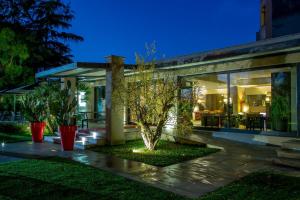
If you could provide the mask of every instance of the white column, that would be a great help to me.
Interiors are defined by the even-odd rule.
[[[109,67],[106,71],[106,97],[105,95],[106,103],[106,128],[107,140],[109,144],[114,145],[121,144],[125,143],[124,128],[124,103],[120,94],[125,91],[121,91],[124,85],[124,67],[123,58],[118,56],[108,56],[107,59],[109,63]]]

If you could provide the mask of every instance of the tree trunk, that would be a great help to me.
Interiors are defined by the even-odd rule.
[[[162,128],[160,127],[152,127],[143,125],[141,128],[141,134],[146,148],[151,151],[155,150],[155,148],[161,136]]]

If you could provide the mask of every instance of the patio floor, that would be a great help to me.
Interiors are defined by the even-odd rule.
[[[8,156],[12,156],[26,158],[30,158],[56,156],[67,158],[101,169],[106,170],[131,179],[147,183],[155,187],[157,187],[183,195],[190,197],[198,197],[206,193],[214,190],[246,175],[257,170],[273,170],[296,176],[300,176],[300,171],[288,168],[274,166],[271,162],[272,158],[276,156],[275,151],[276,147],[248,145],[224,140],[216,140],[204,135],[195,135],[191,136],[196,140],[204,140],[209,144],[215,145],[222,148],[222,151],[205,157],[199,158],[189,161],[160,168],[142,163],[118,158],[111,156],[86,150],[78,150],[70,152],[62,152],[59,145],[47,143],[37,144],[30,142],[26,142],[7,144],[3,147],[0,154]]]

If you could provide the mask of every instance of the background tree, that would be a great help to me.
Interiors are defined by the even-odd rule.
[[[15,33],[15,32],[7,28],[5,28],[0,31],[0,47],[1,45],[0,52],[0,88],[6,87],[10,85],[18,85],[24,82],[30,82],[33,80],[33,76],[32,70],[24,66],[24,62],[28,59],[29,55],[28,49],[26,45],[22,41]]]
[[[27,59],[25,64],[30,67],[36,69],[40,67],[50,67],[57,66],[71,62],[72,57],[70,49],[66,42],[75,41],[82,41],[83,38],[75,34],[64,31],[71,27],[71,21],[73,20],[74,16],[69,4],[64,3],[62,0],[0,0],[0,28],[8,27],[17,33],[20,33],[28,48],[30,57]]]

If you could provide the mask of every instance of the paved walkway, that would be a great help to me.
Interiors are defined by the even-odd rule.
[[[205,157],[161,168],[138,162],[122,159],[107,155],[86,150],[86,151],[61,152],[60,145],[47,143],[39,144],[32,144],[32,142],[26,142],[11,144],[7,144],[1,151],[2,155],[18,156],[32,158],[37,157],[54,156],[58,156],[67,158],[102,169],[113,172],[122,176],[135,180],[144,182],[157,187],[190,197],[198,197],[206,193],[214,190],[246,175],[257,170],[272,170],[281,171],[296,176],[300,176],[300,171],[287,168],[273,166],[271,163],[272,158],[276,156],[275,151],[276,147],[256,146],[237,143],[224,140],[220,140],[212,139],[208,136],[204,134],[198,135],[189,136],[194,140],[207,142],[208,144],[215,145],[222,148],[222,151]]]
[[[3,163],[15,161],[22,160],[22,158],[13,157],[9,156],[4,156],[0,155],[0,164]]]

